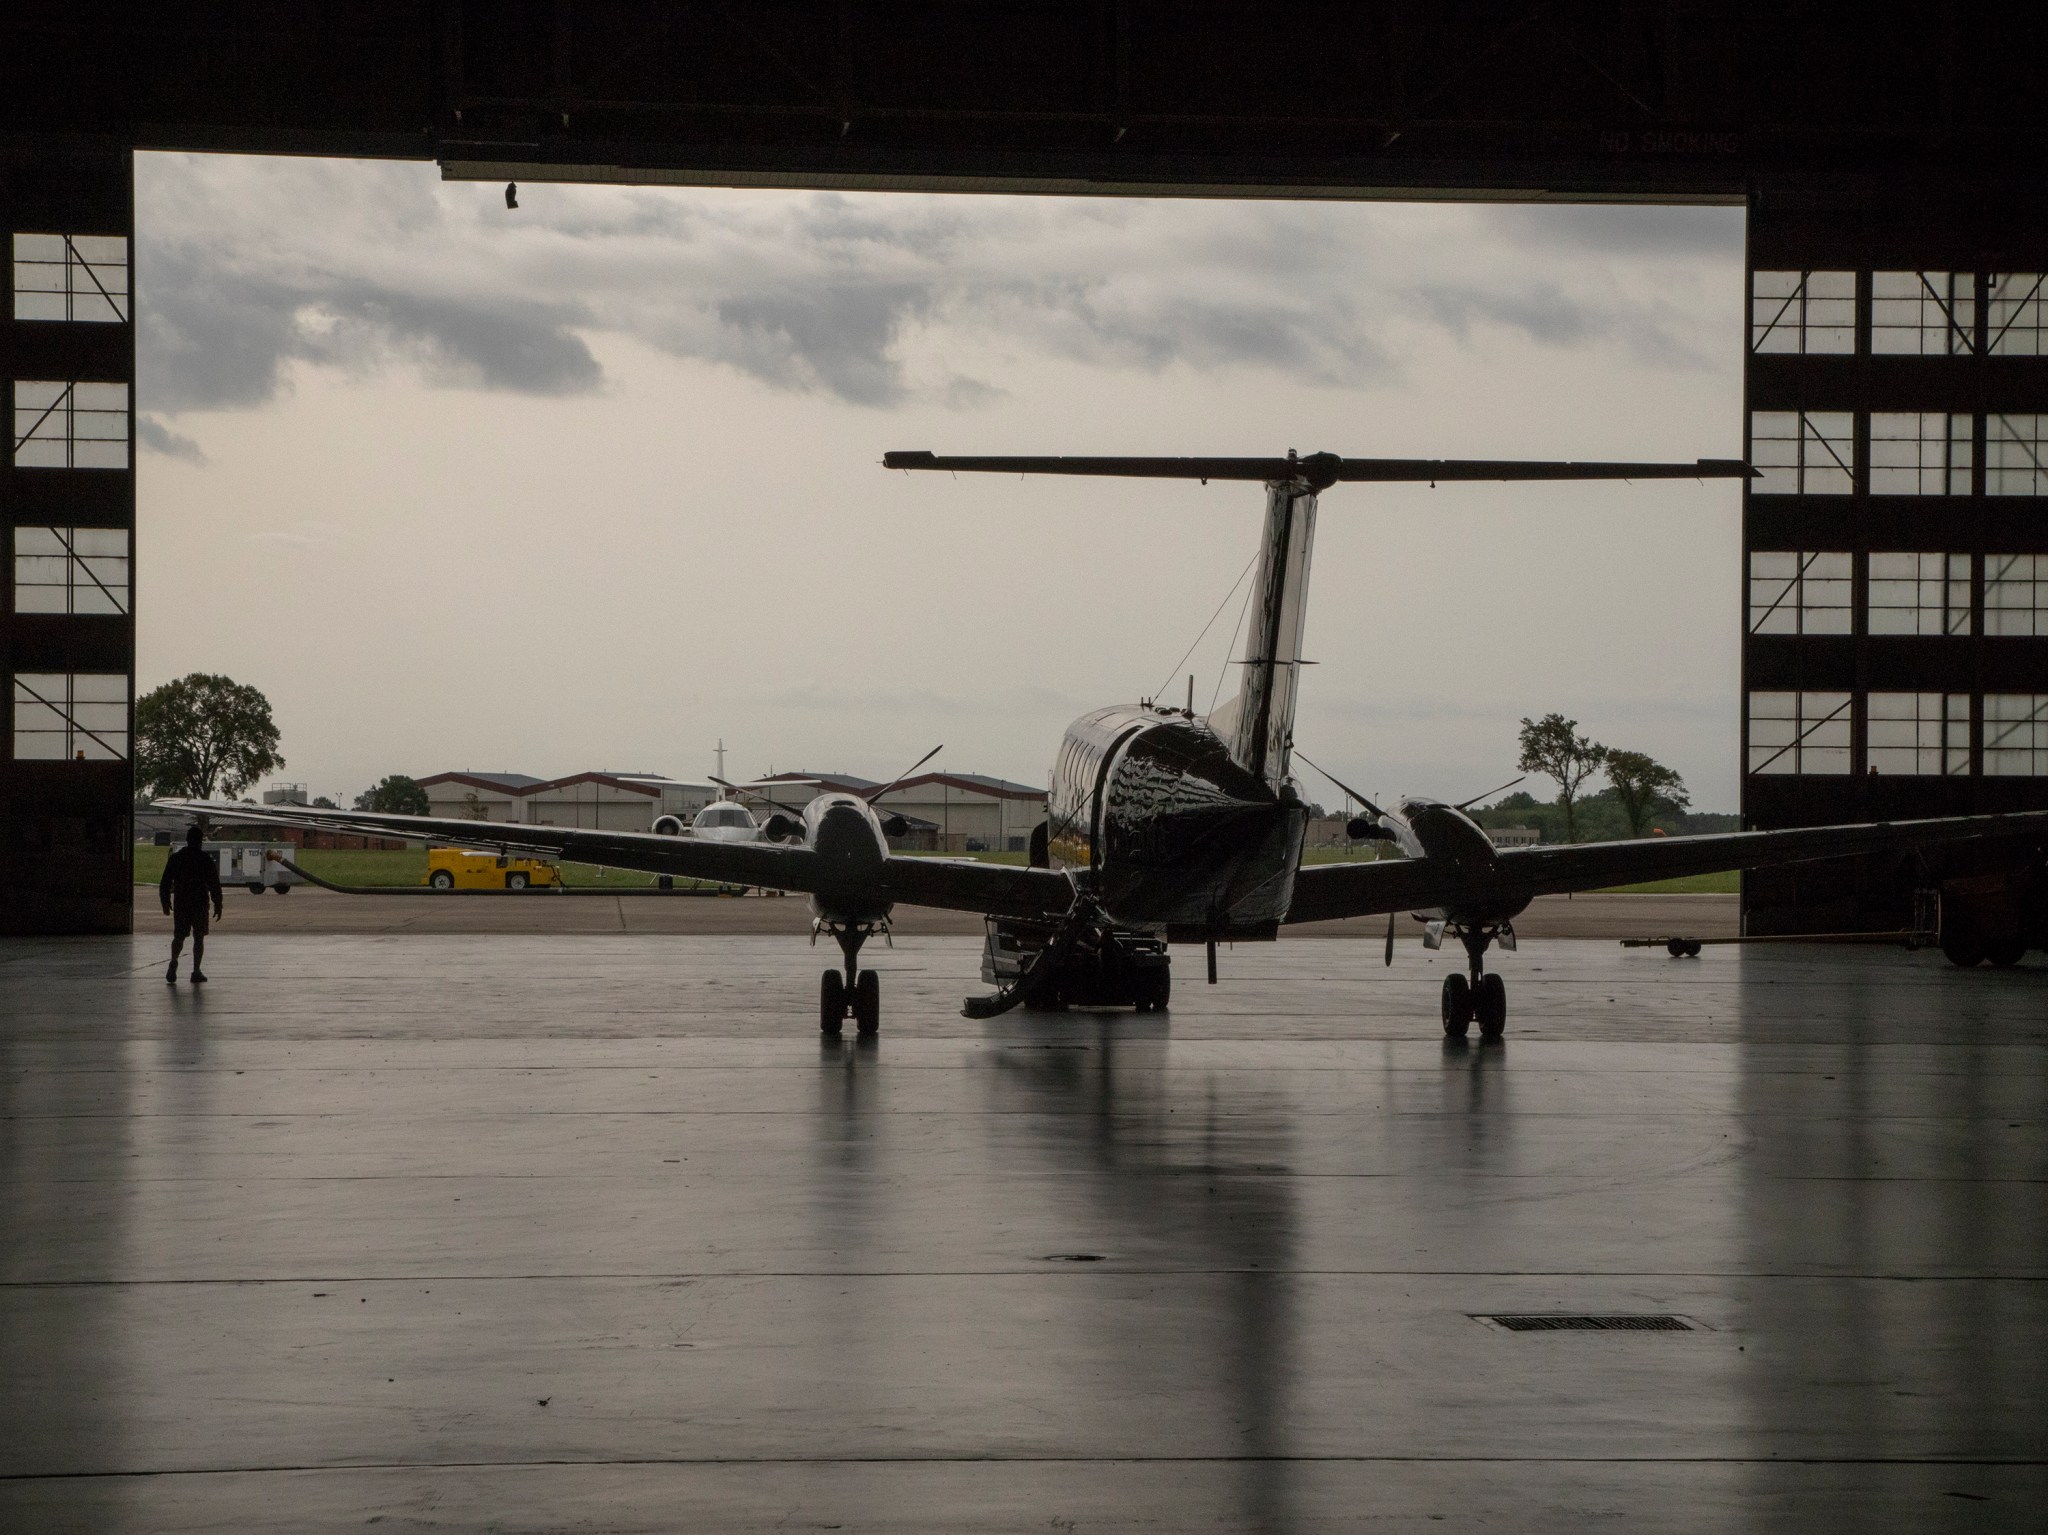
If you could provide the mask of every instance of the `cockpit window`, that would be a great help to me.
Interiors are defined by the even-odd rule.
[[[698,814],[694,823],[699,828],[745,828],[754,825],[751,817],[744,808],[732,805],[716,805],[708,808]]]

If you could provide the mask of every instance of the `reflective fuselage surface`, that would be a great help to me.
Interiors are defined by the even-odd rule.
[[[1172,931],[1179,937],[1265,936],[1286,915],[1306,827],[1306,809],[1285,785],[1278,793],[1233,761],[1225,741],[1204,722],[1181,712],[1129,705],[1096,710],[1070,725],[1053,768],[1049,805],[1048,854],[1053,866],[1075,872],[1114,923],[1134,928]]]
[[[813,798],[805,807],[802,820],[802,843],[827,865],[818,887],[809,900],[813,915],[824,921],[845,924],[877,924],[887,919],[894,904],[876,895],[888,849],[880,819],[867,801],[847,793],[826,793]]]

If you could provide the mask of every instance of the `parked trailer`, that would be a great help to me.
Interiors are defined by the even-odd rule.
[[[282,895],[303,878],[285,863],[297,850],[291,845],[253,842],[204,842],[201,848],[214,857],[222,887],[240,885],[259,895],[270,889]]]

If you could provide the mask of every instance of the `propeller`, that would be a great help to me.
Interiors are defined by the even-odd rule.
[[[871,805],[883,795],[893,790],[944,749],[942,745],[936,746],[889,782],[877,788],[863,792],[862,797]]]
[[[1525,780],[1528,775],[1524,774],[1492,790],[1487,791],[1453,807],[1460,811],[1464,811],[1484,800],[1504,792]]]
[[[1384,965],[1391,968],[1394,955],[1395,927],[1395,913],[1389,912],[1384,954]]]
[[[1294,755],[1362,806],[1369,815],[1375,818],[1383,817],[1387,814],[1368,797],[1347,785],[1312,761],[1296,746],[1293,751]]]

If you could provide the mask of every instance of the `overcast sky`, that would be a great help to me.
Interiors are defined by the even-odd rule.
[[[193,670],[225,672],[271,697],[292,779],[339,796],[391,771],[644,769],[701,778],[722,736],[730,773],[835,767],[884,779],[942,740],[942,765],[1043,783],[1063,725],[1088,707],[1165,691],[1214,696],[1236,601],[1178,674],[1171,670],[1253,554],[1263,505],[1257,487],[889,475],[884,450],[1680,458],[1740,453],[1741,210],[1017,199],[524,186],[512,212],[497,185],[441,184],[432,166],[333,161],[138,155],[139,690]],[[1605,743],[1647,751],[1683,773],[1700,808],[1734,807],[1740,584],[1736,486],[1339,487],[1322,497],[1298,738],[1306,752],[1369,792],[1471,795],[1513,775],[1518,718],[1560,709]]]

